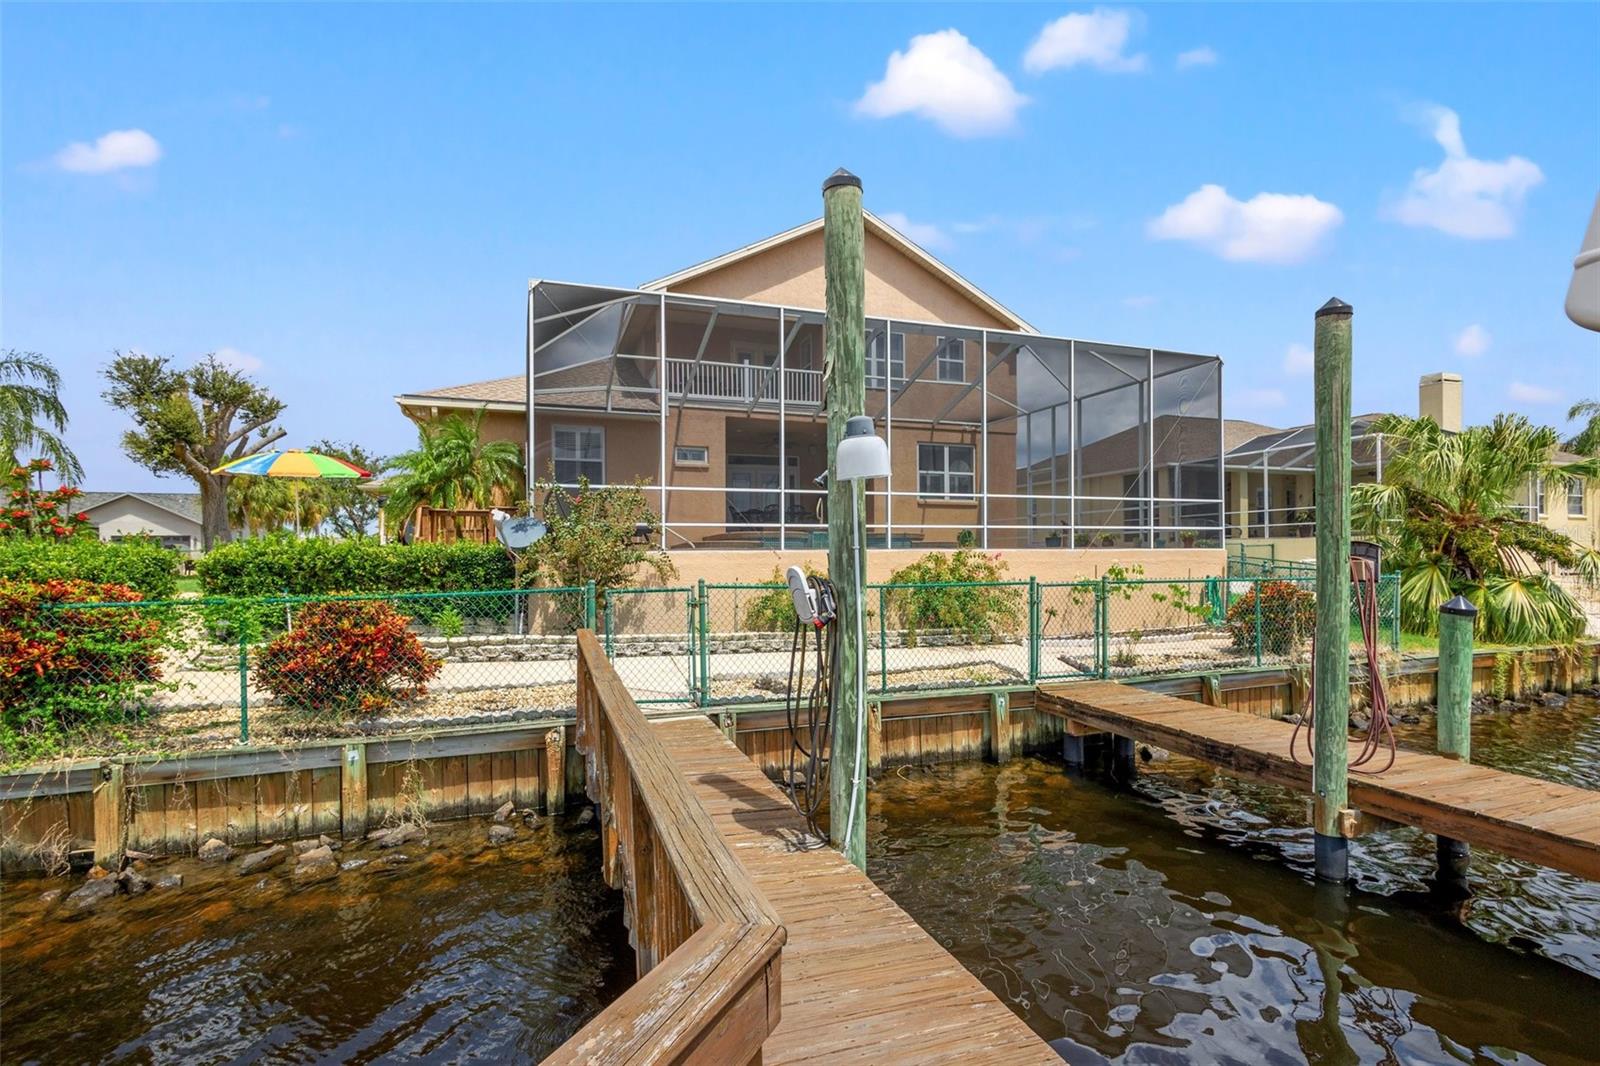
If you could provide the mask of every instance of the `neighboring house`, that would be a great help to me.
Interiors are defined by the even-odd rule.
[[[893,477],[870,487],[866,516],[871,544],[879,548],[1221,547],[1221,360],[1205,356],[1046,336],[873,215],[866,215],[866,408],[890,446]],[[420,422],[454,411],[486,410],[485,433],[523,444],[531,475],[571,485],[645,485],[669,548],[816,549],[827,544],[817,478],[826,468],[823,233],[820,219],[632,289],[538,281],[528,285],[526,374],[396,396],[403,413]]]
[[[1228,419],[1225,425],[1227,537],[1249,541],[1252,549],[1266,549],[1285,559],[1308,559],[1314,556],[1314,497],[1315,433],[1311,424],[1281,429]],[[1576,477],[1558,486],[1530,485],[1524,505],[1525,514],[1585,545],[1599,547],[1600,483]],[[1455,432],[1462,430],[1462,377],[1452,373],[1433,373],[1420,378],[1418,415],[1433,418],[1444,430]],[[1381,414],[1363,414],[1352,418],[1352,481],[1357,483],[1381,481],[1383,463],[1391,448],[1372,427]],[[1557,451],[1556,462],[1577,462],[1582,457]]]
[[[202,544],[201,499],[198,493],[86,492],[78,499],[78,509],[88,515],[88,524],[102,541],[115,541],[128,537],[149,536],[166,547],[187,551],[198,551]]]

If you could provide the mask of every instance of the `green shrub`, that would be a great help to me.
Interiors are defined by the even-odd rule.
[[[0,737],[7,760],[81,725],[124,721],[136,715],[160,682],[160,661],[168,629],[161,609],[143,610],[117,607],[73,608],[72,604],[138,602],[141,595],[125,586],[71,580],[25,581],[0,580]]]
[[[68,539],[0,537],[0,579],[29,581],[72,580],[125,587],[134,590],[143,600],[169,599],[176,592],[179,561],[178,554],[152,540],[141,538],[105,543],[88,535]]]
[[[435,543],[380,545],[372,541],[278,536],[237,541],[217,547],[200,560],[197,571],[206,594],[235,596],[318,595],[346,592],[460,591],[511,588],[514,580],[512,563],[499,544]]]
[[[741,620],[743,629],[747,631],[764,632],[783,632],[792,630],[797,620],[791,591],[784,573],[775,567],[770,580],[778,586],[760,593],[744,610]],[[825,577],[827,573],[808,564],[804,568],[807,576]]]
[[[437,612],[433,619],[433,623],[442,638],[455,638],[461,636],[465,628],[465,620],[461,612],[453,606],[448,606]]]
[[[940,587],[893,589],[889,595],[889,610],[912,642],[919,630],[954,630],[976,639],[1017,631],[1024,623],[1026,592],[1018,587],[971,586],[949,587],[949,583],[991,583],[1007,581],[1006,566],[999,556],[964,548],[951,553],[932,552],[891,575],[890,584],[933,585]]]
[[[1261,582],[1230,605],[1226,617],[1226,624],[1235,650],[1253,652],[1256,645],[1256,603],[1258,592],[1260,599],[1260,646],[1263,653],[1278,656],[1289,654],[1298,646],[1312,637],[1315,627],[1315,596],[1291,582],[1281,581]]]

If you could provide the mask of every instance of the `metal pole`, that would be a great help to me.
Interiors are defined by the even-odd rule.
[[[658,386],[659,428],[658,453],[658,483],[661,526],[661,550],[666,550],[668,546],[668,508],[667,485],[667,432],[666,425],[668,402],[666,352],[666,295],[663,291],[659,298],[658,307]]]
[[[536,327],[535,318],[535,299],[537,288],[536,283],[530,282],[527,295],[527,308],[525,374],[526,432],[525,473],[525,487],[531,500],[538,480],[535,463],[536,449],[535,404],[535,377],[534,358]]]
[[[699,605],[698,624],[698,641],[700,668],[700,706],[707,706],[709,702],[709,636],[707,594],[707,583],[702,577],[698,582],[698,601]]]
[[[1439,617],[1439,649],[1437,711],[1436,722],[1438,755],[1470,763],[1471,752],[1470,708],[1473,668],[1473,633],[1477,610],[1468,600],[1458,595],[1441,606]],[[1465,889],[1471,853],[1467,842],[1440,835],[1436,837],[1439,888],[1458,893]]]
[[[1314,700],[1315,730],[1313,817],[1315,874],[1319,879],[1340,882],[1348,878],[1349,841],[1342,831],[1347,804],[1349,695],[1350,509],[1351,443],[1352,307],[1334,297],[1317,311],[1315,321],[1314,365],[1317,456],[1315,481],[1317,578],[1314,654],[1315,682]]]
[[[829,468],[828,491],[829,572],[837,591],[837,622],[842,632],[856,634],[857,640],[841,640],[839,656],[830,759],[830,838],[850,861],[865,871],[865,817],[852,820],[849,812],[865,808],[864,781],[859,771],[865,754],[860,743],[864,713],[861,634],[863,608],[858,574],[865,568],[851,547],[859,545],[859,517],[864,483],[840,481],[835,456],[848,418],[865,414],[864,228],[861,179],[841,169],[823,182],[826,309],[826,393]]]
[[[242,619],[239,628],[239,650],[240,706],[240,743],[245,744],[249,743],[248,698],[248,664],[247,631]]]
[[[981,547],[985,550],[990,548],[989,537],[990,515],[988,478],[990,469],[989,463],[988,427],[989,415],[987,377],[988,369],[988,331],[983,329],[980,333],[980,446],[981,455],[980,510]]]
[[[778,429],[779,459],[779,551],[786,550],[787,530],[787,513],[789,504],[786,426],[787,361],[786,348],[786,311],[780,306],[778,318],[778,337],[779,343],[777,363],[779,425]],[[724,510],[727,504],[724,498]]]
[[[894,479],[893,474],[893,416],[892,412],[895,380],[893,374],[893,319],[885,318],[884,323],[884,341],[885,401],[884,406],[885,440],[891,455],[890,474],[885,484],[885,538],[883,548],[889,551],[893,542]]]

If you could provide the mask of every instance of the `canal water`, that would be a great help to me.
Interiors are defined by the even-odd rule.
[[[487,848],[483,820],[435,824],[429,847],[401,866],[381,867],[372,848],[346,849],[336,858],[374,860],[327,883],[292,890],[285,866],[251,878],[189,859],[152,867],[151,876],[182,869],[184,888],[111,899],[85,916],[64,918],[65,908],[42,906],[40,893],[64,882],[12,877],[0,891],[0,1058],[6,1063],[459,1062],[537,1061],[563,1042],[631,982],[634,962],[621,919],[620,897],[600,880],[598,835],[593,828],[546,820],[503,848]]]
[[[1570,1064],[1600,1062],[1600,886],[1478,849],[1472,865],[1476,895],[1463,904],[1432,895],[1433,839],[1404,828],[1364,838],[1354,847],[1355,892],[1315,884],[1304,800],[1282,789],[1244,784],[1187,759],[1145,762],[1130,789],[1095,773],[1069,776],[1058,761],[1025,757],[1002,766],[974,765],[885,774],[872,796],[868,865],[873,879],[1071,1063],[1332,1063],[1535,1062]],[[1600,705],[1577,697],[1566,707],[1480,717],[1473,725],[1475,762],[1600,789]],[[1432,719],[1401,729],[1407,742],[1426,749],[1432,737]]]

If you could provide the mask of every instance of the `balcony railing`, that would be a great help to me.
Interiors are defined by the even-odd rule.
[[[761,406],[777,406],[779,402],[778,381],[779,367],[681,359],[667,359],[667,387],[669,396],[687,400],[700,400]],[[787,403],[815,406],[822,404],[823,376],[820,371],[783,368]]]

